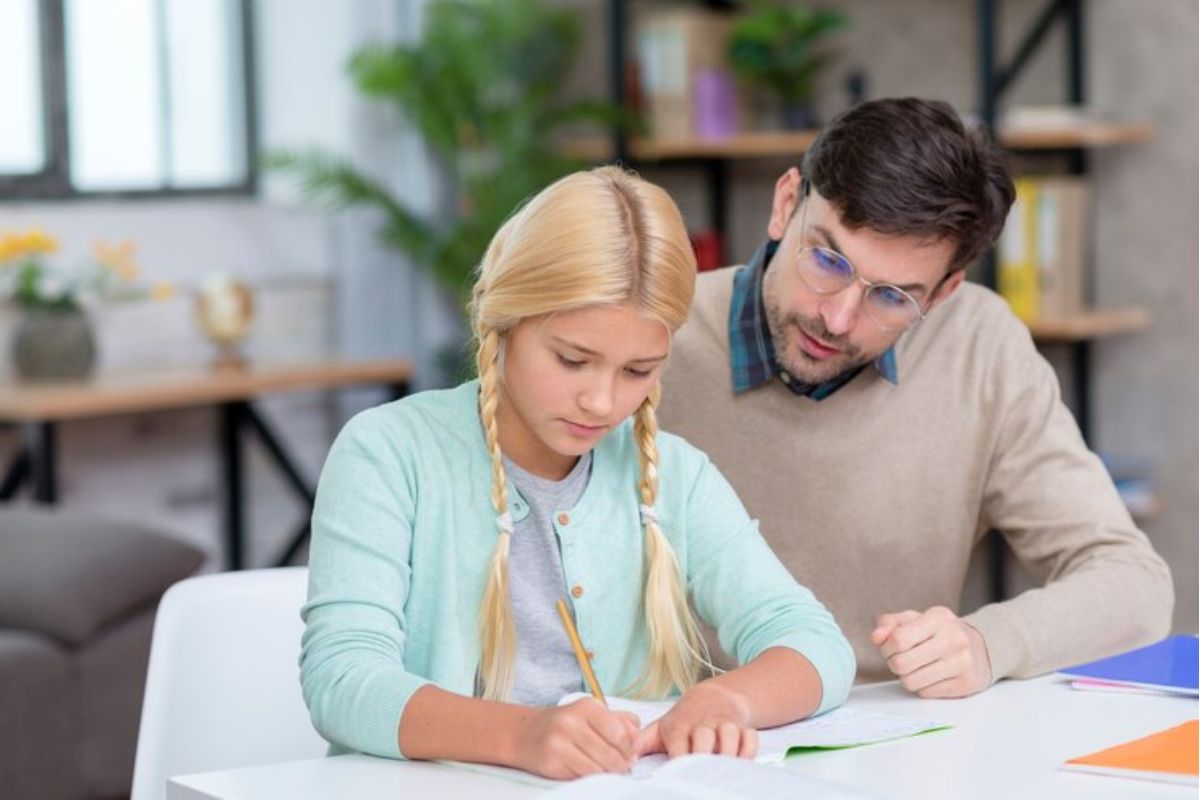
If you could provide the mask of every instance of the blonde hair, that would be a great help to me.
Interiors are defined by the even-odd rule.
[[[500,532],[488,572],[480,615],[482,695],[503,701],[511,690],[516,652],[516,635],[508,593],[508,556],[512,527],[497,422],[504,337],[523,319],[598,305],[629,304],[676,331],[686,319],[694,290],[695,262],[680,212],[665,191],[622,169],[605,167],[565,176],[533,197],[502,226],[490,243],[479,270],[470,305],[477,350],[480,416],[491,461],[491,498]],[[660,389],[656,385],[635,413],[633,427],[639,458],[639,501],[645,538],[644,614],[649,648],[645,669],[630,690],[641,696],[658,696],[693,685],[708,659],[696,621],[689,608],[680,564],[652,510],[658,493],[656,408]]]

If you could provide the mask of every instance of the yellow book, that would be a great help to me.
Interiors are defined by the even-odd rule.
[[[1038,185],[1036,178],[1020,177],[1015,180],[1016,195],[1001,237],[997,273],[997,281],[1000,294],[1006,299],[1017,316],[1028,323],[1038,318],[1041,305],[1037,236]]]
[[[1133,778],[1196,785],[1200,771],[1198,728],[1200,721],[1191,720],[1180,725],[1119,745],[1094,753],[1072,759],[1062,765],[1062,769]]]

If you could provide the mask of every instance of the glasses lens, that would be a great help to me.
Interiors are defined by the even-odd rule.
[[[876,284],[869,289],[865,299],[868,312],[875,321],[884,328],[893,329],[905,328],[920,318],[921,308],[911,296],[897,287],[884,284]]]
[[[847,260],[834,251],[819,247],[805,247],[801,249],[798,261],[798,268],[801,279],[811,290],[820,293],[834,293],[844,288],[852,282],[854,274],[853,268]]]

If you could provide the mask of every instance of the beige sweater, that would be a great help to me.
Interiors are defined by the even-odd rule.
[[[1042,587],[982,608],[966,617],[987,642],[994,678],[1031,676],[1142,645],[1167,635],[1174,601],[1170,571],[1131,519],[1099,459],[1088,450],[1068,409],[1061,402],[1056,375],[1036,350],[1027,329],[992,291],[967,283],[896,344],[899,384],[894,386],[869,367],[823,402],[794,395],[777,380],[735,397],[732,391],[727,324],[734,267],[701,275],[690,319],[677,336],[665,378],[660,423],[705,450],[734,486],[782,561],[833,613],[855,648],[861,680],[891,677],[869,637],[878,613],[943,605],[957,612],[972,549],[989,528],[996,528]]]

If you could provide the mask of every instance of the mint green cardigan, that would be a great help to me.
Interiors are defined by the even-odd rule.
[[[351,750],[399,759],[398,727],[405,704],[415,691],[428,682],[468,696],[474,692],[479,652],[477,622],[487,570],[498,533],[490,498],[490,462],[477,412],[478,383],[473,381],[450,390],[425,392],[357,414],[336,438],[321,475],[312,522],[309,588],[300,663],[303,694],[316,729],[340,752]],[[844,702],[856,671],[852,650],[829,612],[780,565],[726,480],[703,454],[673,434],[658,434],[660,490],[655,510],[685,573],[688,592],[700,616],[716,628],[721,646],[742,665],[774,645],[792,648],[813,663],[822,680],[822,712]],[[637,453],[629,420],[596,445],[591,479],[565,525],[555,516],[567,585],[583,589],[572,601],[582,641],[594,652],[593,665],[606,694],[620,695],[641,675],[647,648],[642,612],[643,532],[639,522]],[[529,508],[510,483],[511,512],[519,520]]]

